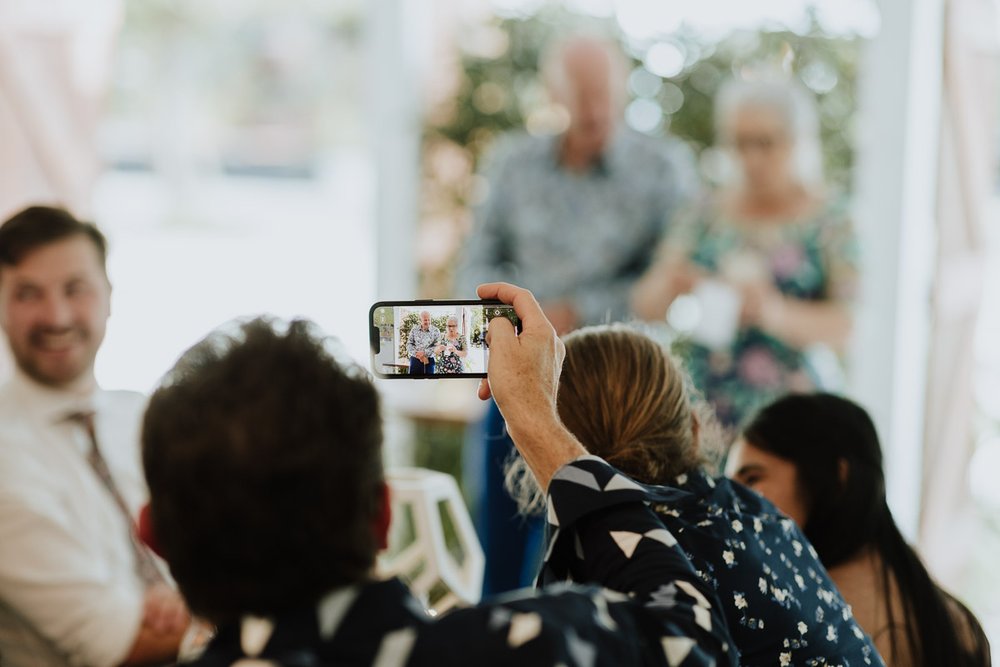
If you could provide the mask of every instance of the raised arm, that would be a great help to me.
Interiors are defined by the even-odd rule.
[[[644,504],[646,489],[589,454],[559,421],[555,402],[564,349],[531,293],[507,284],[488,284],[479,287],[480,298],[496,298],[513,305],[522,321],[522,334],[516,335],[509,321],[499,317],[491,324],[489,335],[491,352],[487,379],[480,385],[480,398],[493,396],[506,421],[512,439],[541,486],[549,492],[548,518],[551,531],[548,573],[565,581],[570,571],[558,572],[559,564],[551,559],[568,551],[588,555],[572,574],[577,579],[619,592],[602,594],[593,603],[599,612],[572,628],[551,628],[552,632],[577,632],[582,636],[598,636],[601,624],[606,628],[616,625],[615,615],[634,630],[606,638],[605,651],[629,655],[628,650],[642,648],[642,664],[695,665],[736,664],[737,658],[713,591],[699,580],[692,567],[656,515]],[[541,610],[558,603],[542,598],[534,602]]]

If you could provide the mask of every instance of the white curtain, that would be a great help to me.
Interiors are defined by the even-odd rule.
[[[0,221],[29,203],[56,202],[83,216],[89,214],[91,195],[100,167],[95,147],[97,125],[110,74],[115,39],[121,23],[123,7],[121,0],[0,0]]]
[[[932,571],[945,583],[955,581],[973,544],[971,500],[968,493],[967,470],[974,444],[975,410],[973,393],[974,335],[981,300],[986,233],[996,170],[998,48],[994,0],[947,0],[946,10],[937,215],[938,236],[935,278],[931,297],[932,333],[929,357],[919,546]]]

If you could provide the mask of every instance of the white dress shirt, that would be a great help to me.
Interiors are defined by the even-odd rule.
[[[81,425],[64,420],[68,413],[94,409],[97,438],[103,455],[134,518],[148,497],[141,470],[138,433],[145,400],[139,393],[96,390],[83,397],[39,385],[18,372],[0,391],[0,620],[0,627],[30,626],[53,644],[71,665],[102,667],[120,664],[137,636],[143,611],[144,587],[138,576],[128,522],[86,459],[90,443]],[[40,664],[25,653],[16,632],[0,632],[0,652],[5,667]]]

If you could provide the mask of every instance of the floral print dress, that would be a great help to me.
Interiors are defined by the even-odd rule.
[[[856,293],[858,252],[856,238],[843,200],[830,200],[812,215],[801,219],[745,222],[734,220],[721,212],[717,204],[705,203],[686,222],[679,224],[671,239],[671,246],[682,249],[693,264],[711,274],[722,274],[727,264],[750,257],[769,275],[782,295],[802,300],[851,303]],[[721,423],[728,429],[737,428],[761,407],[789,391],[836,390],[810,360],[815,349],[808,354],[754,327],[741,328],[729,349],[710,349],[693,342],[685,355],[688,369],[696,386],[713,407]]]
[[[436,367],[437,373],[455,374],[464,372],[463,358],[457,354],[442,350],[436,358]],[[456,350],[460,351],[465,349],[465,344],[464,337],[460,336],[456,339],[452,340],[447,338],[447,336],[442,336],[437,343],[446,347],[449,343],[453,345]]]

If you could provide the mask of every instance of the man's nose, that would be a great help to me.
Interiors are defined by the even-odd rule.
[[[42,312],[42,319],[45,324],[51,327],[58,328],[68,327],[72,320],[72,311],[69,301],[65,298],[58,295],[54,295],[45,299]]]

